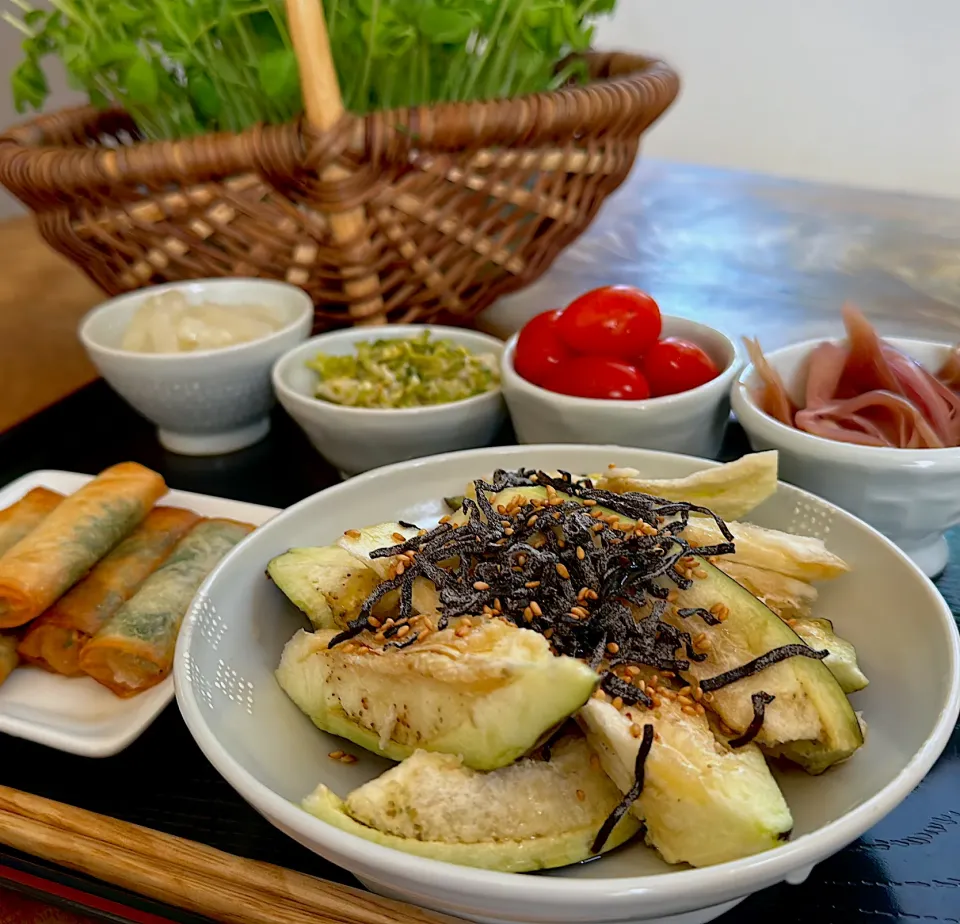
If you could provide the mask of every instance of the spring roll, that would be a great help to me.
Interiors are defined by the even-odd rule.
[[[178,633],[185,613],[203,580],[232,548],[255,528],[251,525],[224,519],[210,519],[198,524],[180,541],[164,564],[146,580],[134,596],[122,606],[81,651],[80,668],[122,698],[132,696],[161,682],[170,673]]]
[[[0,633],[0,685],[2,685],[19,663],[19,657],[17,653],[17,640],[15,636],[11,634]]]
[[[122,463],[106,470],[85,486],[64,500],[32,531],[0,558],[0,629],[22,626],[37,617],[91,570],[93,566],[139,524],[166,490],[163,477],[136,463]]]
[[[29,626],[18,648],[20,657],[28,662],[67,676],[80,676],[79,655],[82,647],[137,590],[144,580],[160,566],[177,544],[201,518],[191,511],[169,507],[156,507],[133,532],[96,565],[91,573]]]
[[[63,494],[41,487],[30,490],[22,499],[0,512],[0,557],[37,527],[60,503],[64,498]]]

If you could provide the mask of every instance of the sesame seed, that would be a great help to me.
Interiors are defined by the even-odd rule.
[[[341,760],[344,756],[344,752],[341,750],[336,750],[329,753],[328,756],[331,759],[336,760]]]
[[[498,613],[502,611],[502,606],[501,602],[499,598],[495,598],[494,603],[494,610],[498,612]]]
[[[584,560],[586,554],[583,548],[578,546],[576,550],[576,555],[579,560]]]
[[[675,603],[679,596],[676,590],[671,590],[668,594],[666,599],[668,603]]]
[[[522,554],[517,557],[517,561],[518,565],[523,566],[526,564],[527,559],[526,555]]]
[[[403,561],[399,561],[396,566],[396,575],[401,576],[405,570],[405,566]]]
[[[599,758],[596,754],[591,754],[590,759],[590,764],[592,768],[596,770],[600,769],[601,764]]]
[[[582,619],[588,618],[589,614],[587,610],[580,606],[575,606],[571,608],[571,613]]]
[[[598,699],[602,701],[606,701],[607,697],[606,693],[601,689],[597,689],[594,694],[594,698]]]
[[[458,638],[463,638],[470,633],[471,626],[459,626],[455,631],[455,636]]]
[[[552,637],[554,631],[552,627],[547,629],[543,633],[544,638],[548,640]]]
[[[662,704],[660,699],[654,695],[650,695],[651,701],[654,708],[659,708]]]
[[[584,802],[586,799],[586,795],[584,791],[579,788],[576,792],[576,796],[579,802]]]
[[[636,678],[635,685],[642,691],[646,691],[646,685],[645,681],[641,678]]]
[[[606,645],[606,649],[609,653],[614,654],[619,653],[619,646],[616,642],[611,642]]]
[[[562,514],[558,511],[559,512],[555,512],[552,516],[553,519],[559,521],[561,518]]]
[[[449,515],[445,515],[440,518],[439,523],[442,524],[447,524],[451,521],[452,517]]]
[[[707,576],[707,572],[700,568],[696,568],[693,572],[693,575],[698,579],[705,579]]]
[[[633,723],[630,728],[630,733],[633,738],[641,738],[643,730],[639,724]]]
[[[681,695],[689,695],[691,692],[691,688],[689,685],[685,685],[677,692]]]
[[[341,760],[342,763],[350,765],[354,764],[358,762],[358,758],[351,754],[344,754]]]
[[[538,515],[534,513],[527,521],[527,526],[530,527],[534,525],[537,521]]]
[[[406,541],[406,537],[402,534],[398,532],[393,532],[392,537],[396,543],[402,543]]]
[[[525,583],[525,588],[529,589],[533,589],[539,587],[542,583],[539,581],[530,581]]]
[[[623,701],[621,697],[618,696],[613,699],[612,703],[613,707],[619,710],[623,708]]]
[[[532,601],[530,604],[530,608],[535,616],[542,616],[542,609],[536,601]]]
[[[608,464],[608,469],[613,470],[617,468],[617,464],[612,462]]]
[[[506,527],[504,530],[505,535],[510,536],[514,535],[515,530],[511,527]]]
[[[694,707],[697,714],[702,716],[705,715],[705,709],[702,704],[696,703]]]
[[[361,531],[354,529],[350,529],[345,531],[344,535],[348,537],[353,539],[357,539],[361,538]]]
[[[504,515],[507,513],[507,509],[505,505],[499,504],[496,509],[499,514]]]
[[[605,520],[606,516],[602,510],[598,509],[591,511],[590,516],[596,519],[600,519]]]
[[[692,716],[696,716],[696,711],[692,706],[688,706],[684,705],[681,710],[684,714]]]
[[[586,596],[588,600],[598,600],[598,593],[591,589],[588,589]]]
[[[592,507],[597,505],[597,501],[590,499],[583,501],[583,506]]]
[[[525,622],[530,623],[532,622],[534,617],[531,607],[528,606],[523,609],[523,618]]]
[[[606,527],[604,523],[598,523],[591,527],[592,532],[598,533],[602,532]]]
[[[376,618],[372,616],[367,617],[367,622],[369,626],[375,629],[379,629],[382,625],[380,621]]]
[[[473,585],[473,589],[480,591],[489,590],[491,586],[487,583],[482,581],[476,581]]]
[[[399,628],[396,634],[398,638],[402,638],[407,635],[410,631],[410,625],[404,625]]]
[[[702,699],[704,695],[702,691],[699,686],[693,688],[692,693],[694,700],[698,702]]]
[[[556,568],[557,573],[561,578],[566,580],[570,578],[569,572],[566,566],[562,563],[557,563]]]
[[[677,700],[681,705],[686,706],[692,706],[694,701],[688,696],[684,695],[678,695]]]

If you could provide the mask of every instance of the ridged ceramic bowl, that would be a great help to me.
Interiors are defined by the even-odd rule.
[[[852,515],[786,484],[749,518],[760,525],[821,537],[852,566],[853,572],[824,586],[815,614],[834,621],[837,631],[854,643],[871,685],[851,698],[870,726],[866,745],[847,763],[816,779],[796,770],[779,777],[795,821],[793,840],[758,856],[705,869],[671,868],[637,841],[597,861],[544,874],[506,874],[452,865],[399,852],[341,831],[304,812],[298,804],[321,781],[341,796],[382,772],[387,762],[363,752],[354,766],[327,757],[344,742],[317,730],[277,685],[274,674],[283,647],[304,621],[263,575],[268,560],[292,547],[331,543],[346,530],[395,518],[430,526],[446,511],[442,497],[462,493],[468,481],[499,468],[539,467],[589,473],[615,461],[654,477],[682,477],[712,464],[701,460],[640,450],[590,446],[520,446],[437,456],[370,472],[302,501],[259,529],[220,564],[202,587],[180,634],[175,667],[177,698],[187,724],[205,755],[247,802],[298,842],[354,874],[373,891],[480,922],[571,924],[647,921],[695,924],[712,920],[750,894],[784,880],[800,884],[816,864],[855,840],[898,805],[924,777],[947,743],[957,717],[960,692],[958,637],[951,613],[937,590],[896,546]]]

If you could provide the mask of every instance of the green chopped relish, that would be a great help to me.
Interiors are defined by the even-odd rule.
[[[339,405],[361,408],[411,408],[450,403],[485,393],[499,387],[499,360],[494,353],[474,354],[449,340],[433,340],[428,329],[421,334],[408,339],[383,339],[359,342],[353,355],[335,355],[319,354],[306,364],[320,376],[315,393],[316,397]]]

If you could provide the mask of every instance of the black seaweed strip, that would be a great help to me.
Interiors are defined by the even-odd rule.
[[[804,657],[813,659],[822,660],[828,656],[829,652],[825,650],[817,651],[804,644],[800,643],[783,646],[775,649],[745,664],[714,677],[700,681],[700,688],[705,693],[712,692],[737,681],[760,672],[775,664],[793,657]]]
[[[599,853],[610,836],[618,823],[642,793],[644,782],[645,763],[653,744],[654,738],[654,725],[646,724],[643,730],[643,735],[637,755],[635,765],[635,783],[603,824],[591,848],[591,852],[595,854]]]
[[[763,691],[759,691],[751,696],[754,715],[746,731],[740,736],[728,741],[728,746],[734,749],[743,747],[753,741],[759,733],[763,724],[766,706],[773,702],[776,697]]]

